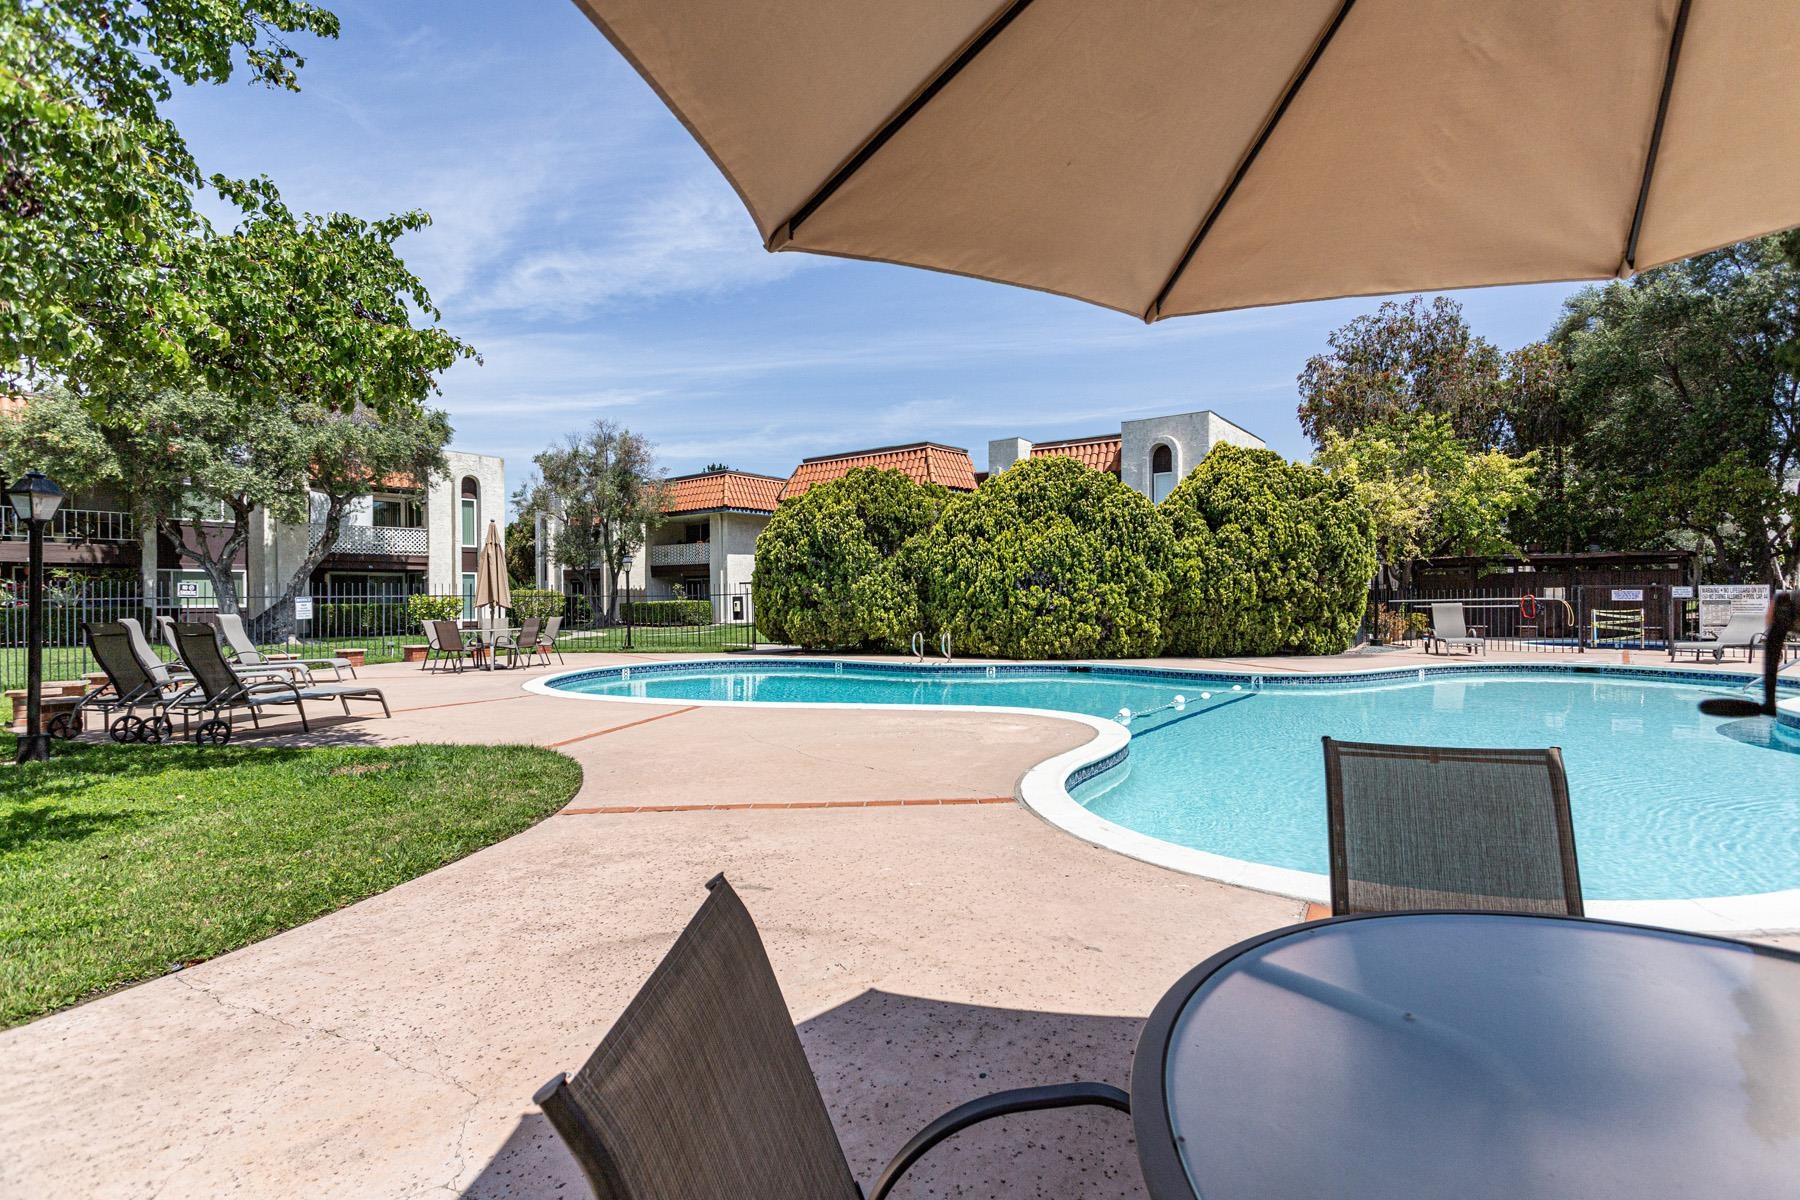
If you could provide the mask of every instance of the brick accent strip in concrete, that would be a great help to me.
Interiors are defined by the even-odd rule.
[[[962,798],[819,802],[752,802],[703,805],[669,805],[578,807],[563,808],[557,815],[607,815],[650,812],[707,812],[749,810],[849,809],[1007,804],[1016,803],[1012,796]]]

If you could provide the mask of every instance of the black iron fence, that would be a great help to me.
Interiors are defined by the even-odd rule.
[[[1700,635],[1702,608],[1691,587],[1661,583],[1604,583],[1545,588],[1540,594],[1523,588],[1418,588],[1407,590],[1376,588],[1371,595],[1366,632],[1371,643],[1407,645],[1418,644],[1434,626],[1433,605],[1451,603],[1460,605],[1463,621],[1471,634],[1485,637],[1493,649],[1578,653],[1591,649],[1665,649],[1671,639],[1690,639]]]
[[[408,647],[425,645],[419,623],[423,619],[455,619],[472,628],[479,624],[472,598],[462,595],[371,596],[364,594],[317,593],[293,603],[291,620],[276,597],[252,595],[237,603],[250,635],[265,651],[315,655],[361,649],[365,664],[406,659]],[[748,587],[704,601],[683,601],[635,592],[621,595],[618,611],[594,613],[583,597],[563,597],[564,621],[557,643],[564,653],[587,651],[675,652],[720,652],[753,649],[757,636]],[[158,617],[209,622],[222,608],[205,586],[183,585],[196,594],[144,596],[134,581],[95,579],[47,584],[44,629],[44,678],[48,681],[78,680],[98,668],[87,651],[83,628],[89,622],[113,622],[127,617],[137,619],[165,658],[175,657],[158,634]],[[21,588],[18,595],[0,590],[0,691],[24,688],[26,671],[26,609]],[[557,597],[521,591],[510,613],[510,620],[554,615]]]

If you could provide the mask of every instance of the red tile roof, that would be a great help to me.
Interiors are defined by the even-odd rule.
[[[955,491],[974,491],[976,484],[974,469],[966,449],[927,442],[917,443],[808,458],[796,467],[781,493],[781,500],[801,495],[813,485],[842,477],[852,468],[865,467],[899,470],[917,482],[937,483]]]
[[[668,479],[669,495],[664,507],[664,513],[676,514],[726,510],[772,513],[780,499],[785,481],[779,478],[734,471],[718,471]]]
[[[1087,466],[1120,475],[1120,458],[1121,436],[1116,434],[1082,438],[1066,439],[1034,444],[1031,451],[1032,458],[1057,456],[1073,458]]]

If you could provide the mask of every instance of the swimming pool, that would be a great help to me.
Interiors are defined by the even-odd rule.
[[[1391,670],[1320,677],[1231,675],[1099,666],[925,666],[788,660],[660,664],[569,673],[543,681],[543,690],[597,697],[674,702],[939,705],[1047,710],[1086,715],[1099,734],[1087,758],[1056,780],[1082,825],[1104,823],[1142,839],[1193,852],[1200,871],[1213,859],[1263,866],[1266,886],[1307,894],[1327,870],[1321,738],[1473,746],[1561,746],[1568,771],[1584,893],[1597,901],[1705,900],[1800,890],[1800,753],[1765,720],[1727,721],[1700,714],[1696,701],[1741,686],[1742,678],[1528,664]],[[1128,726],[1117,721],[1122,708],[1133,714]]]

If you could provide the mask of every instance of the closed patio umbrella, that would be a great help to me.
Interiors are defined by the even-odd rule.
[[[1042,289],[1155,320],[1167,316],[1330,297],[1616,276],[1800,222],[1800,4],[1782,0],[1496,0],[938,0],[575,0],[695,135],[738,191],[767,247],[902,263]]]
[[[494,610],[510,609],[512,601],[505,559],[496,522],[491,520],[477,558],[475,602],[477,609]]]

